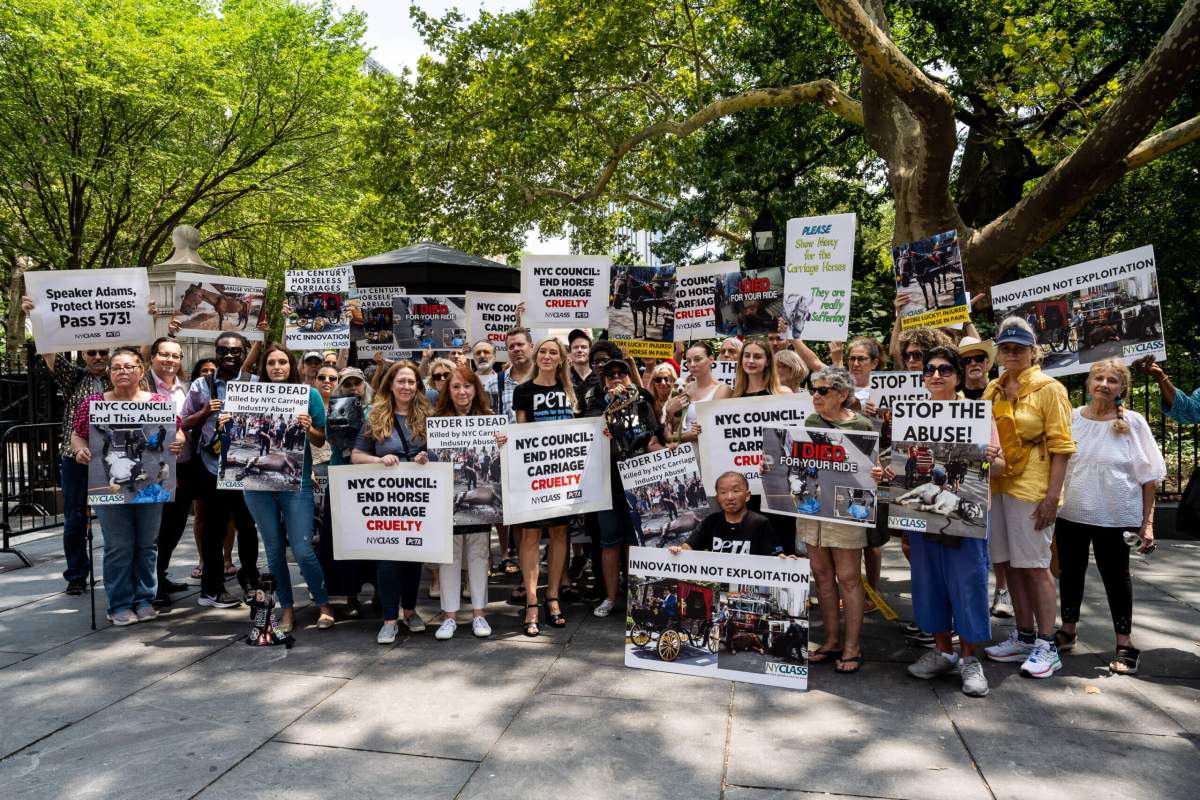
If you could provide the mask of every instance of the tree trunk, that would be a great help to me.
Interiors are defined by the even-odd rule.
[[[9,301],[6,318],[6,334],[5,339],[6,353],[10,355],[24,352],[25,333],[24,316],[20,303],[20,299],[25,293],[23,287],[23,275],[31,266],[31,259],[26,256],[10,257],[10,268]]]

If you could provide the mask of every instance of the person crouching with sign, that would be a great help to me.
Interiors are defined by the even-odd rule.
[[[308,385],[308,413],[298,414],[295,419],[306,433],[300,490],[244,490],[245,501],[260,533],[271,573],[275,576],[277,596],[282,613],[278,631],[282,634],[289,634],[295,626],[294,601],[284,541],[290,548],[319,610],[317,629],[329,629],[335,622],[329,601],[323,572],[312,543],[313,514],[312,463],[311,445],[323,446],[326,438],[326,413],[324,401],[317,389]],[[301,371],[291,353],[278,343],[270,343],[264,350],[258,370],[259,377],[271,383],[304,384]]]
[[[716,482],[717,500],[723,514],[708,514],[685,544],[667,547],[674,555],[684,550],[692,550],[750,555],[787,557],[768,519],[760,513],[749,510],[748,505],[751,494],[748,481],[744,475],[736,471],[728,471],[721,475]]]
[[[103,532],[104,544],[103,576],[108,600],[107,618],[115,626],[123,626],[156,618],[159,614],[152,604],[157,592],[157,540],[163,507],[161,503],[139,503],[135,504],[93,506]],[[86,467],[93,456],[89,448],[90,406],[98,401],[170,402],[170,398],[140,389],[144,374],[141,354],[137,349],[122,347],[111,352],[108,367],[113,389],[88,396],[76,409],[71,437],[75,461]],[[176,418],[176,437],[168,449],[177,455],[182,451],[185,438],[180,420]]]
[[[989,689],[982,664],[976,654],[976,648],[991,638],[990,613],[988,592],[989,564],[987,539],[910,531],[908,535],[915,621],[920,629],[933,632],[934,647],[908,668],[909,675],[927,680],[956,671],[960,674],[963,694],[974,697],[987,696]],[[954,401],[962,398],[960,391],[965,384],[965,370],[958,353],[952,347],[934,346],[924,354],[922,369],[923,383],[933,401]],[[993,421],[991,443],[985,452],[991,468],[1003,471],[1005,464]],[[871,473],[877,479],[894,477],[891,468],[875,467]],[[961,637],[960,654],[955,654],[952,643],[954,631]]]
[[[632,384],[630,366],[623,360],[611,360],[603,366],[599,375],[605,392],[593,392],[590,396],[593,401],[585,411],[585,416],[605,416],[607,424],[604,434],[610,438],[612,510],[596,512],[600,532],[601,564],[607,595],[593,612],[596,617],[607,617],[615,607],[619,583],[618,578],[624,552],[629,545],[638,546],[639,540],[630,517],[617,463],[622,460],[663,448],[661,432],[652,397],[648,391]]]
[[[464,561],[469,577],[472,611],[472,631],[476,637],[483,638],[491,635],[492,631],[484,615],[487,603],[488,587],[488,565],[490,546],[490,524],[454,525],[453,562],[439,566],[443,619],[434,637],[443,641],[452,638],[457,627],[456,616],[461,604],[460,584]],[[469,366],[458,366],[451,370],[439,397],[435,412],[435,416],[472,416],[492,414],[490,399],[479,378]]]
[[[867,544],[866,528],[834,522],[796,518],[796,533],[806,545],[820,600],[820,606],[827,639],[824,645],[810,652],[810,664],[836,660],[835,671],[844,674],[858,672],[863,662],[859,641],[862,625],[865,600],[861,577],[862,553]],[[854,401],[854,382],[848,370],[836,367],[825,367],[813,373],[810,379],[815,412],[805,419],[805,427],[833,428],[871,432],[875,429],[867,418],[850,408]],[[845,638],[841,640],[838,610],[839,595],[845,611]]]
[[[396,465],[403,461],[424,464],[437,458],[425,450],[426,420],[433,411],[421,387],[417,365],[410,361],[400,361],[391,365],[380,384],[380,388],[351,454],[352,464],[373,464]],[[401,611],[407,629],[413,633],[424,631],[426,626],[415,610],[422,569],[421,562],[380,560],[377,564],[377,586],[383,611],[384,622],[377,636],[378,644],[392,644],[396,641]]]

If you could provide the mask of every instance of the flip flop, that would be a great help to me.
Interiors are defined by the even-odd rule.
[[[819,650],[819,649],[810,653],[808,659],[809,663],[824,663],[832,661],[840,660],[843,651],[841,649]]]
[[[201,566],[197,566],[192,570],[190,574],[193,579],[198,579],[202,578],[203,573],[203,569]]]
[[[224,566],[224,575],[228,577],[236,575],[238,571],[236,566],[231,563]]]
[[[863,656],[859,656],[848,658],[843,657],[838,659],[834,669],[835,673],[840,674],[853,674],[858,672],[861,668],[864,661]],[[853,668],[849,669],[842,669],[841,665],[854,664]]]

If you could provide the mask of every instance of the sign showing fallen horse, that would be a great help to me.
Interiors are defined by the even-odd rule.
[[[268,491],[299,491],[303,471],[304,449],[307,433],[297,416],[309,412],[311,387],[306,384],[251,382],[230,382],[221,414],[232,416],[225,426],[229,446],[222,450],[217,488]]]
[[[453,465],[454,485],[453,513],[455,525],[503,524],[502,487],[500,453],[494,436],[509,423],[506,415],[460,416],[431,417],[426,420],[427,448],[437,453],[439,459]]]
[[[705,493],[694,443],[686,442],[673,449],[661,449],[618,462],[626,508],[640,545],[648,547],[664,547],[685,543],[701,522],[713,509]]]

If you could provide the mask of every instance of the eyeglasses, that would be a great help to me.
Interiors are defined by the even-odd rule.
[[[851,363],[867,363],[872,359],[868,356],[849,356],[847,360]]]
[[[446,373],[437,373],[432,375],[432,380],[436,382],[441,381],[447,380],[450,374]]]
[[[225,346],[218,346],[215,347],[215,351],[217,355],[239,355],[245,352],[244,348],[240,346],[229,347]]]
[[[819,395],[823,397],[831,392],[837,391],[834,387],[826,386],[822,386],[820,387],[813,387],[812,391]]]
[[[106,350],[90,350],[84,352],[87,357],[105,357],[109,355],[109,351],[105,349]]]
[[[989,359],[986,354],[978,354],[976,355],[962,356],[961,359],[964,364],[981,363],[987,363]]]
[[[903,356],[906,361],[923,360],[925,353],[924,351],[915,350],[903,353]]]
[[[119,373],[136,371],[142,368],[141,365],[135,364],[130,365],[110,365],[110,372],[115,373]]]
[[[667,376],[658,376],[653,379],[653,383],[672,383],[673,379]]]
[[[934,375],[935,372],[943,378],[948,377],[956,372],[955,368],[950,364],[943,364],[934,365],[930,364],[925,366],[923,370],[923,375],[927,377]]]
[[[336,382],[337,379],[336,376],[317,376],[316,380],[323,382]]]
[[[160,358],[165,360],[180,361],[183,359],[181,354],[166,353],[159,351],[161,352],[155,353],[155,358]]]

